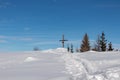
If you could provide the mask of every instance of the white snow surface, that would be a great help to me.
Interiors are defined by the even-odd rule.
[[[82,53],[68,53],[66,49],[62,48],[59,48],[55,49],[51,49],[43,51],[30,51],[26,52],[8,53],[0,53],[0,80],[120,80],[120,52],[96,52],[90,51]]]
[[[39,59],[32,57],[27,57],[24,61],[24,62],[28,62],[37,61]]]
[[[67,73],[71,75],[71,80],[120,80],[120,52],[93,52],[89,51],[89,52],[73,54],[65,54],[63,57],[64,61],[65,59],[65,64],[67,72]]]

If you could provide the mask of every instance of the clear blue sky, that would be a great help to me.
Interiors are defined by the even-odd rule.
[[[81,41],[83,37],[84,33],[88,33],[90,40],[92,41],[96,40],[98,34],[101,34],[102,31],[104,31],[106,35],[106,40],[111,41],[116,48],[120,48],[120,35],[119,37],[120,31],[120,0],[0,0],[0,51],[27,51],[31,50],[36,46],[42,49],[56,48],[61,46],[61,44],[58,39],[61,39],[62,34],[65,34],[66,39],[70,40],[69,41],[68,43],[73,43],[74,47],[79,47]]]

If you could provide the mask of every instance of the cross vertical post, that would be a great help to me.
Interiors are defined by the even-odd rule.
[[[69,41],[64,39],[64,35],[62,35],[62,40],[58,40],[61,42],[62,42],[62,46],[64,49],[64,42],[67,41]]]

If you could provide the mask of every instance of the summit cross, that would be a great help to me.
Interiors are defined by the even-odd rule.
[[[69,41],[64,39],[64,35],[62,35],[62,40],[58,40],[61,42],[62,42],[62,46],[64,49],[64,45],[65,41]]]

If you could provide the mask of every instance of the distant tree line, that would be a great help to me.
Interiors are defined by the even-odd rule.
[[[105,37],[105,33],[103,31],[101,35],[98,35],[98,36],[95,42],[93,47],[90,46],[90,43],[88,34],[86,32],[83,38],[82,42],[79,49],[78,47],[76,50],[76,52],[83,52],[90,51],[91,50],[100,52],[109,51],[113,51],[114,49],[112,45],[112,42],[109,42],[107,45],[107,41]],[[69,46],[67,47],[68,51],[69,52],[73,53],[73,46],[71,43],[71,49]]]
[[[80,47],[80,52],[83,52],[91,50],[90,49],[94,51],[113,51],[112,42],[109,42],[108,45],[108,49],[107,46],[107,41],[105,37],[105,33],[103,31],[102,33],[99,37],[99,34],[98,37],[95,43],[94,48],[92,48],[90,47],[90,43],[89,38],[87,33],[84,35],[81,46]]]

